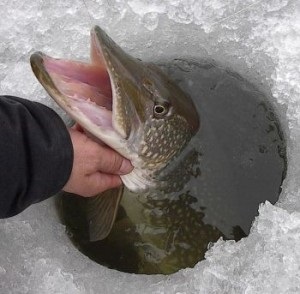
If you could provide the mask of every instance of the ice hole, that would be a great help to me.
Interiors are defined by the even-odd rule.
[[[180,164],[176,171],[179,175],[169,182],[170,191],[164,192],[154,191],[150,193],[131,193],[125,190],[116,221],[109,236],[101,241],[93,242],[89,241],[89,229],[87,211],[87,199],[74,195],[64,193],[58,201],[58,210],[71,240],[81,252],[99,264],[125,272],[144,274],[169,274],[188,267],[192,267],[202,259],[210,246],[220,238],[238,241],[249,234],[251,225],[258,212],[259,204],[268,201],[274,204],[278,199],[282,182],[286,174],[286,146],[280,123],[268,97],[240,75],[209,60],[197,61],[177,58],[168,62],[160,62],[161,68],[192,97],[200,116],[201,128],[177,160]]]

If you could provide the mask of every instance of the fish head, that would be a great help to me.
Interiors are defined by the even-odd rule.
[[[91,44],[90,63],[52,58],[40,52],[33,53],[30,60],[32,68],[37,78],[52,98],[88,133],[92,135],[131,161],[134,168],[131,173],[122,177],[123,182],[131,191],[141,191],[155,185],[153,177],[149,175],[160,170],[167,165],[170,160],[175,157],[197,131],[199,126],[199,117],[192,100],[156,66],[150,63],[145,63],[132,57],[121,49],[103,30],[96,26],[91,31]]]

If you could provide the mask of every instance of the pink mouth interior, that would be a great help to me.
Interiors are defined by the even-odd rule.
[[[92,122],[98,126],[107,127],[112,128],[112,92],[110,79],[103,61],[94,62],[91,64],[66,60],[55,59],[48,57],[44,57],[44,66],[60,93],[69,98],[68,103],[72,109],[74,111],[78,110]]]

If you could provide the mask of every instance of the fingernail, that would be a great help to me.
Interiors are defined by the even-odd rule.
[[[133,168],[133,167],[130,161],[125,159],[122,162],[119,172],[121,174],[126,174],[130,172]]]

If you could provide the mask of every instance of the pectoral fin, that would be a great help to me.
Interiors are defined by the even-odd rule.
[[[117,213],[119,204],[122,197],[123,191],[123,186],[121,187],[112,189],[102,193],[94,197],[88,198],[87,209],[87,217],[89,225],[89,229],[90,241],[96,241],[101,240],[107,237],[111,230],[115,220]]]

